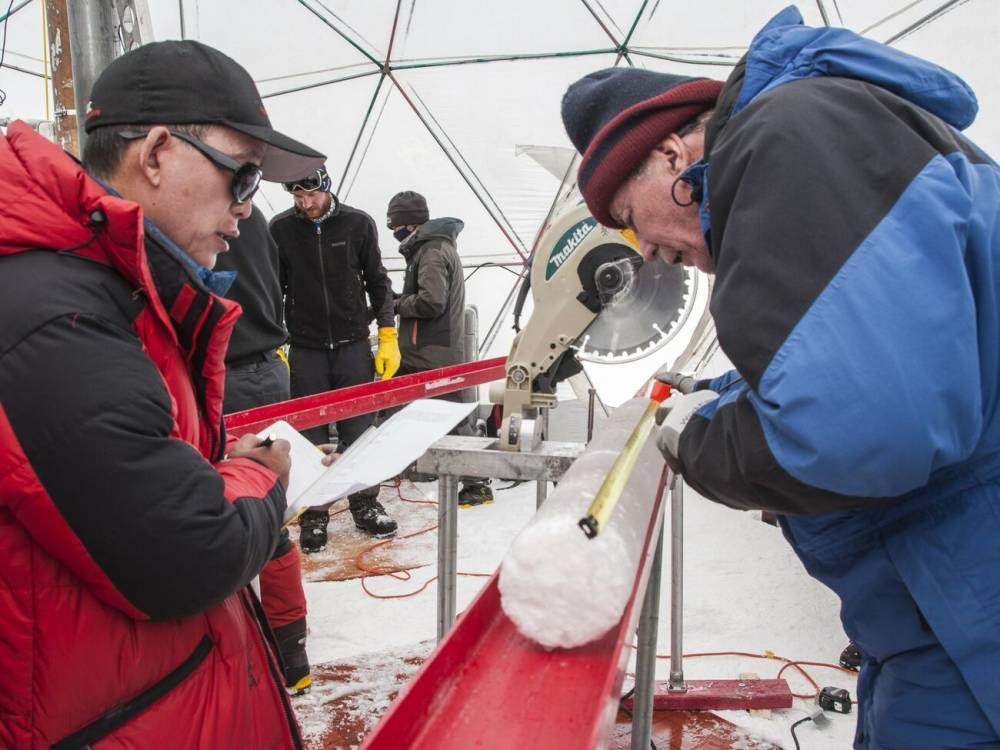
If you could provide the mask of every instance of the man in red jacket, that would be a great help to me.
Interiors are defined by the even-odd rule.
[[[271,557],[278,540],[290,462],[284,441],[262,448],[254,436],[227,442],[222,426],[223,357],[239,306],[218,296],[227,280],[210,270],[250,210],[250,199],[261,178],[287,182],[317,169],[324,156],[273,130],[249,74],[232,59],[195,41],[151,43],[118,59],[101,74],[87,106],[84,168],[22,123],[14,123],[0,144],[0,359],[0,612],[0,748],[197,747],[297,748],[302,746],[259,604],[247,585]]]

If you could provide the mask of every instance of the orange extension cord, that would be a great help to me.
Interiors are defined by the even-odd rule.
[[[353,561],[355,565],[362,573],[360,580],[363,590],[370,596],[377,599],[400,599],[414,596],[425,590],[430,584],[436,580],[437,576],[432,577],[417,589],[409,593],[390,595],[376,594],[367,587],[366,581],[369,576],[376,576],[387,575],[398,580],[405,581],[412,578],[408,569],[395,566],[379,565],[369,565],[364,562],[364,557],[374,550],[380,547],[401,539],[407,539],[436,530],[439,526],[435,525],[401,536],[394,537],[376,542],[361,550],[355,557]],[[389,486],[394,487],[400,500],[407,503],[438,506],[438,501],[424,499],[418,500],[407,498],[401,493],[400,480],[396,479]],[[458,576],[477,577],[489,577],[493,574],[479,573],[467,573],[459,572]]]

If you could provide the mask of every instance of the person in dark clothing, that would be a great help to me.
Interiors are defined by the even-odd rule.
[[[446,217],[431,220],[425,197],[414,191],[403,191],[391,198],[387,211],[387,224],[400,244],[399,251],[407,263],[402,292],[395,302],[395,311],[400,316],[401,346],[401,364],[398,374],[405,375],[465,362],[463,340],[464,336],[465,292],[463,271],[456,244],[457,237],[464,227],[462,220]],[[493,502],[493,496],[488,479],[465,477],[459,495],[459,506],[470,506]],[[476,434],[467,420],[454,429],[453,434],[468,435]],[[458,391],[439,397],[446,400],[458,401],[462,398]]]
[[[400,360],[395,324],[391,282],[382,263],[375,224],[366,213],[343,204],[330,192],[331,182],[324,167],[309,178],[284,185],[293,196],[296,205],[271,219],[270,230],[279,251],[280,284],[284,297],[285,320],[289,332],[292,397],[300,397],[372,381],[377,373],[384,380],[397,371]],[[378,487],[372,487],[349,496],[350,509],[357,528],[377,538],[395,535],[398,526],[378,501]],[[319,508],[306,511],[300,518],[302,550],[310,554],[326,548],[328,510]],[[374,413],[337,421],[338,450],[343,451],[374,423]],[[328,443],[328,428],[324,425],[303,432],[315,444]],[[377,319],[379,344],[374,360],[368,340],[371,319]]]
[[[229,251],[218,256],[215,267],[217,271],[235,273],[235,278],[226,296],[240,304],[242,313],[232,331],[226,356],[226,371],[223,409],[227,414],[290,399],[288,366],[279,351],[287,336],[282,320],[282,301],[279,280],[277,247],[269,234],[267,222],[259,208],[253,205],[250,217],[239,222],[239,236],[229,242]],[[268,622],[274,633],[282,663],[286,688],[297,696],[308,691],[312,683],[306,647],[307,625],[307,610],[301,575],[301,559],[297,548],[290,542],[287,529],[283,529],[275,553],[259,575],[261,602]]]
[[[218,257],[216,268],[236,273],[235,279],[226,296],[242,305],[242,314],[234,328],[226,355],[226,370],[224,410],[228,413],[254,408],[265,404],[288,400],[290,396],[289,370],[280,349],[287,341],[287,332],[283,323],[282,295],[280,286],[278,249],[268,230],[267,221],[258,207],[254,206],[250,218],[240,222],[240,236],[230,243],[230,251]]]

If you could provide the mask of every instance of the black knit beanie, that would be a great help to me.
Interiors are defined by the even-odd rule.
[[[390,200],[387,211],[387,224],[390,229],[406,225],[419,225],[429,221],[429,213],[426,199],[420,194],[414,191],[403,191],[398,193]]]
[[[591,73],[570,86],[562,100],[562,118],[569,137],[583,157],[578,173],[578,184],[590,211],[601,224],[612,227],[619,226],[610,215],[609,206],[617,190],[643,162],[658,143],[714,106],[723,85],[720,81],[685,77],[632,68],[610,68]]]

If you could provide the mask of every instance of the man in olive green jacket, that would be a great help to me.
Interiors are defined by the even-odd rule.
[[[399,317],[399,342],[402,362],[397,375],[404,375],[461,363],[465,360],[463,340],[465,331],[464,321],[465,297],[463,270],[456,243],[457,236],[465,226],[460,219],[447,217],[430,220],[425,197],[413,191],[402,191],[392,198],[387,209],[387,224],[400,244],[399,251],[406,261],[406,270],[402,292],[395,302],[395,310]],[[459,497],[459,505],[468,506],[492,502],[493,498],[488,480],[465,478]],[[474,431],[467,422],[456,428],[457,434],[471,435]],[[460,400],[460,394],[456,392],[440,397],[450,400]]]

